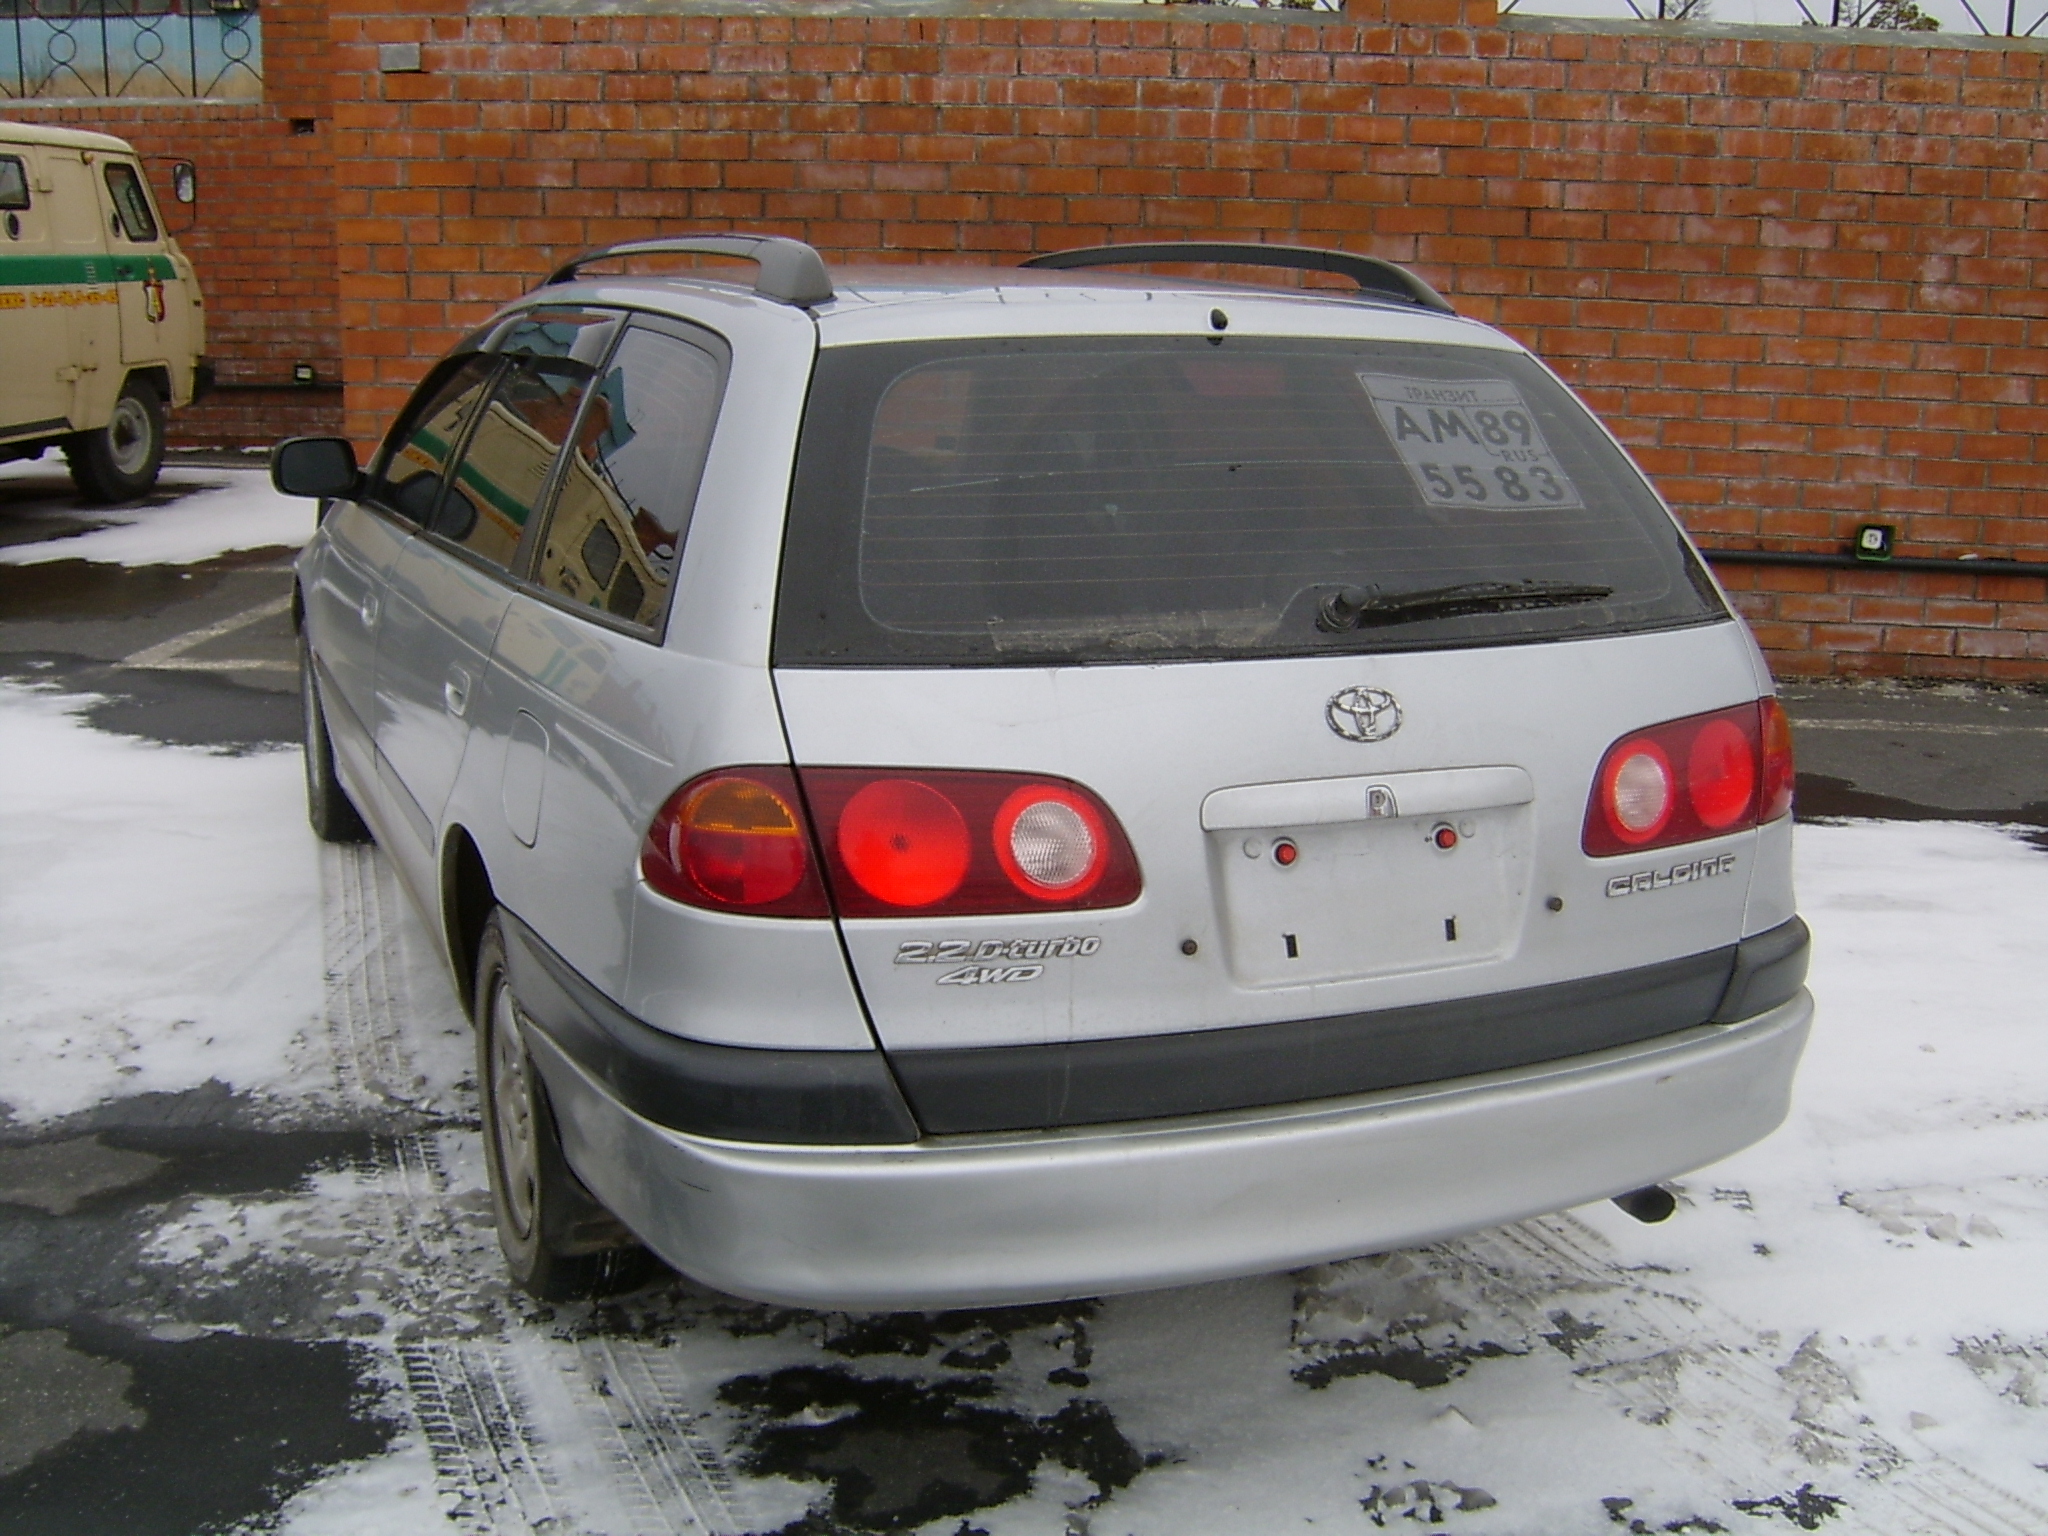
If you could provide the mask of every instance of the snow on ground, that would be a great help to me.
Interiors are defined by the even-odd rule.
[[[291,1042],[321,1019],[320,886],[316,852],[298,812],[303,792],[297,752],[278,751],[231,757],[100,733],[75,718],[89,697],[47,695],[0,683],[0,933],[0,1098],[24,1121],[60,1116],[117,1093],[182,1090],[212,1079],[289,1092]]]
[[[192,564],[236,550],[280,547],[299,548],[312,534],[315,518],[313,502],[281,496],[271,487],[266,470],[166,464],[151,498],[137,505],[81,509],[98,526],[80,534],[0,547],[0,564],[27,565],[74,559],[123,565]],[[58,494],[70,486],[61,457],[52,451],[39,459],[0,464],[0,482],[22,482],[18,489],[46,484]]]
[[[222,1080],[289,1113],[391,1102],[394,1081],[441,1105],[438,1118],[277,1197],[182,1198],[163,1207],[134,1263],[169,1275],[198,1322],[223,1327],[239,1296],[296,1279],[306,1306],[239,1325],[301,1338],[348,1338],[375,1352],[397,1436],[387,1456],[336,1470],[286,1505],[288,1532],[768,1530],[819,1510],[806,1531],[910,1529],[927,1536],[1163,1536],[1413,1528],[1512,1536],[1637,1530],[2048,1533],[2048,944],[2048,856],[2001,828],[1942,823],[1802,826],[1797,836],[1802,909],[1815,932],[1816,1027],[1788,1124],[1761,1145],[1679,1182],[1679,1216],[1645,1228],[1604,1204],[1427,1247],[1276,1276],[1065,1306],[931,1317],[855,1317],[752,1306],[673,1282],[603,1308],[539,1308],[507,1293],[494,1248],[477,1139],[462,1094],[462,1026],[418,926],[373,852],[319,849],[303,825],[294,753],[229,757],[102,736],[77,719],[80,701],[9,687],[0,696],[0,1099],[31,1123],[116,1095]]]

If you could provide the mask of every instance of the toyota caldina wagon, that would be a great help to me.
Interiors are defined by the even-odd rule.
[[[615,247],[574,263],[463,342],[429,374],[366,469],[341,440],[295,439],[272,460],[282,490],[330,499],[297,569],[311,819],[329,839],[374,834],[442,942],[473,1015],[497,1222],[515,1279],[543,1295],[624,1283],[651,1251],[711,1286],[779,1302],[882,1308],[995,1304],[1177,1284],[1383,1250],[1649,1186],[1749,1145],[1779,1123],[1812,1014],[1791,880],[1790,737],[1762,657],[1653,488],[1580,403],[1521,347],[1375,259],[1274,246],[1124,246],[1043,256],[1019,268],[831,270],[804,244],[710,235]],[[1324,270],[1358,290],[1240,285],[1105,270],[1199,261]],[[746,269],[658,270],[707,255],[750,259]]]

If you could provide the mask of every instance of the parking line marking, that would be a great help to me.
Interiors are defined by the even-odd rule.
[[[185,653],[203,644],[289,610],[292,600],[289,594],[259,605],[244,612],[188,632],[131,654],[119,663],[122,667],[173,670],[296,670],[297,663],[272,659],[211,661],[184,659]]]

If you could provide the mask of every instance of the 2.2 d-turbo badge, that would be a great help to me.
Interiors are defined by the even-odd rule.
[[[1067,936],[1051,938],[926,941],[908,940],[900,944],[893,963],[897,965],[953,965],[957,968],[937,977],[937,984],[963,986],[1032,981],[1044,974],[1046,960],[1084,958],[1094,955],[1101,946],[1100,936]]]

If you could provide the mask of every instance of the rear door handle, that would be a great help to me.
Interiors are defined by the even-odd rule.
[[[459,718],[464,714],[471,681],[470,675],[463,667],[452,667],[444,684],[444,699],[449,712]]]
[[[367,629],[374,628],[377,620],[379,609],[378,599],[374,591],[366,591],[361,598],[358,611],[363,625]]]

